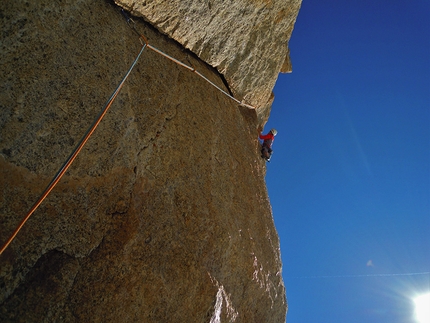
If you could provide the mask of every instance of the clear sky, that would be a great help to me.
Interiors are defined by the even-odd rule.
[[[265,134],[272,126],[278,130],[272,159],[268,166],[266,179],[277,229],[280,235],[284,277],[289,305],[287,323],[415,323],[412,297],[430,289],[430,274],[413,274],[430,272],[430,0],[304,0],[290,43],[293,73],[280,76],[275,88],[275,100]]]

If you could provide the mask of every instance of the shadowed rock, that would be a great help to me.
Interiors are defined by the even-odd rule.
[[[285,290],[282,279],[279,245],[264,179],[265,165],[259,154],[257,131],[260,122],[255,111],[241,107],[194,74],[149,50],[145,51],[114,104],[68,172],[0,257],[0,322],[284,322],[287,308]],[[47,1],[5,0],[0,9],[1,22],[0,117],[0,243],[5,241],[69,155],[114,90],[141,48],[138,37],[129,27],[116,6],[101,0],[61,0]],[[137,26],[153,45],[180,60],[189,63],[213,82],[227,91],[222,76],[213,68],[147,24],[136,19]]]
[[[114,0],[135,15],[142,17],[161,31],[198,55],[201,59],[217,69],[226,79],[234,95],[257,108],[257,113],[261,124],[266,123],[273,99],[272,91],[279,72],[290,72],[292,67],[289,56],[288,44],[302,0],[229,0],[225,1],[217,0],[195,1],[173,0]]]

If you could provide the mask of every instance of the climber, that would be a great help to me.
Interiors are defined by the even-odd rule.
[[[261,152],[262,156],[266,161],[270,162],[271,156],[273,152],[271,148],[272,144],[273,144],[274,138],[277,134],[277,130],[275,129],[271,129],[268,134],[264,135],[260,133],[259,137],[262,141],[263,140]]]

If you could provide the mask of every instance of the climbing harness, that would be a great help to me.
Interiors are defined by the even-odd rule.
[[[39,198],[34,204],[9,238],[2,247],[0,251],[0,255],[3,253],[13,240],[30,217],[50,193],[66,172],[84,146],[99,124],[111,106],[124,84],[126,80],[137,63],[145,48],[148,48],[181,66],[195,73],[200,77],[224,94],[239,104],[250,109],[256,109],[254,107],[238,100],[215,84],[195,69],[170,56],[149,44],[149,42],[143,34],[139,33],[136,27],[136,23],[129,17],[122,8],[122,12],[129,26],[139,37],[142,46],[138,54],[126,74],[121,81],[99,114],[66,161],[45,189]]]

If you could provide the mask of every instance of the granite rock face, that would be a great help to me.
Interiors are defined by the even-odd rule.
[[[241,107],[190,72],[150,50],[146,49],[110,110],[68,172],[26,224],[13,242],[0,257],[0,322],[284,322],[287,308],[285,290],[282,279],[279,245],[264,179],[266,166],[260,157],[257,137],[258,117],[255,111]],[[138,37],[128,26],[117,7],[111,3],[97,0],[4,0],[0,9],[1,29],[0,108],[0,243],[5,241],[69,155],[114,90],[141,48]],[[214,83],[226,90],[222,77],[217,71],[175,42],[136,18],[137,26],[153,45],[180,60],[191,64]]]
[[[217,69],[226,79],[234,95],[239,99],[256,107],[262,125],[267,121],[273,99],[272,91],[279,72],[291,72],[291,64],[289,56],[288,44],[302,0],[203,0],[195,1],[173,0],[114,0],[120,5],[130,11],[135,15],[143,17],[158,29],[198,55],[201,59]]]

